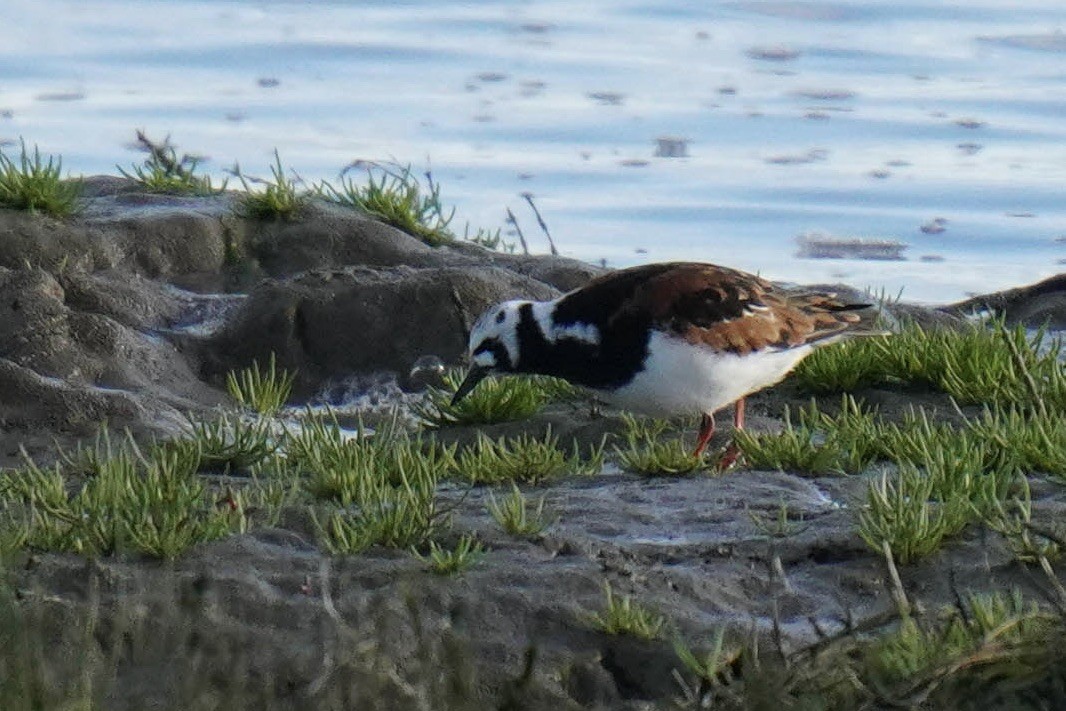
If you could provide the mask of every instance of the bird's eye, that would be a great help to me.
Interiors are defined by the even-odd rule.
[[[502,324],[505,319],[505,312],[501,310],[496,314],[495,321],[498,324]]]

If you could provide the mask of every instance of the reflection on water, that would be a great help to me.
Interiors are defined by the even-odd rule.
[[[1062,191],[1066,170],[1066,6],[1058,0],[978,1],[950,9],[935,0],[822,2],[760,1],[720,3],[672,1],[448,0],[302,2],[273,0],[4,0],[5,42],[0,45],[0,141],[24,138],[62,156],[73,173],[111,173],[141,158],[128,150],[136,127],[210,159],[206,166],[220,175],[237,161],[247,172],[268,174],[273,149],[307,181],[333,177],[356,159],[390,159],[431,168],[447,199],[475,226],[505,226],[505,208],[513,209],[531,238],[538,230],[522,192],[532,192],[563,254],[618,265],[678,258],[716,261],[794,281],[843,280],[938,302],[1035,280],[1063,269],[1066,212]],[[797,259],[797,234],[899,240],[911,245],[903,262]]]

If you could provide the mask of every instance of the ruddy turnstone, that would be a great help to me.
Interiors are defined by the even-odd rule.
[[[469,337],[470,368],[452,401],[461,400],[489,373],[525,373],[557,376],[590,389],[614,406],[656,416],[703,415],[694,456],[700,455],[715,432],[715,411],[736,402],[734,427],[743,428],[745,396],[776,383],[816,348],[850,335],[870,334],[857,328],[861,318],[854,312],[869,304],[844,304],[827,292],[786,293],[758,276],[712,264],[677,262],[644,265],[612,272],[556,299],[544,302],[513,300],[491,307],[475,322]],[[729,466],[738,454],[732,445],[723,456],[722,466]]]

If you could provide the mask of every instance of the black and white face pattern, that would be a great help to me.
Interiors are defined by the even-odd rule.
[[[531,302],[523,300],[513,300],[498,304],[487,310],[475,323],[470,333],[469,342],[469,353],[472,366],[499,372],[510,372],[515,370],[519,359],[518,327],[521,317],[520,312],[521,307]]]

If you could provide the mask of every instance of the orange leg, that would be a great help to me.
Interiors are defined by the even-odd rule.
[[[718,464],[718,468],[723,471],[733,466],[737,461],[741,453],[735,442],[731,441],[722,455]],[[745,405],[745,399],[741,398],[734,404],[734,430],[740,430],[744,428]]]
[[[715,420],[713,414],[703,413],[696,447],[693,453],[693,457],[700,457],[715,432]]]

